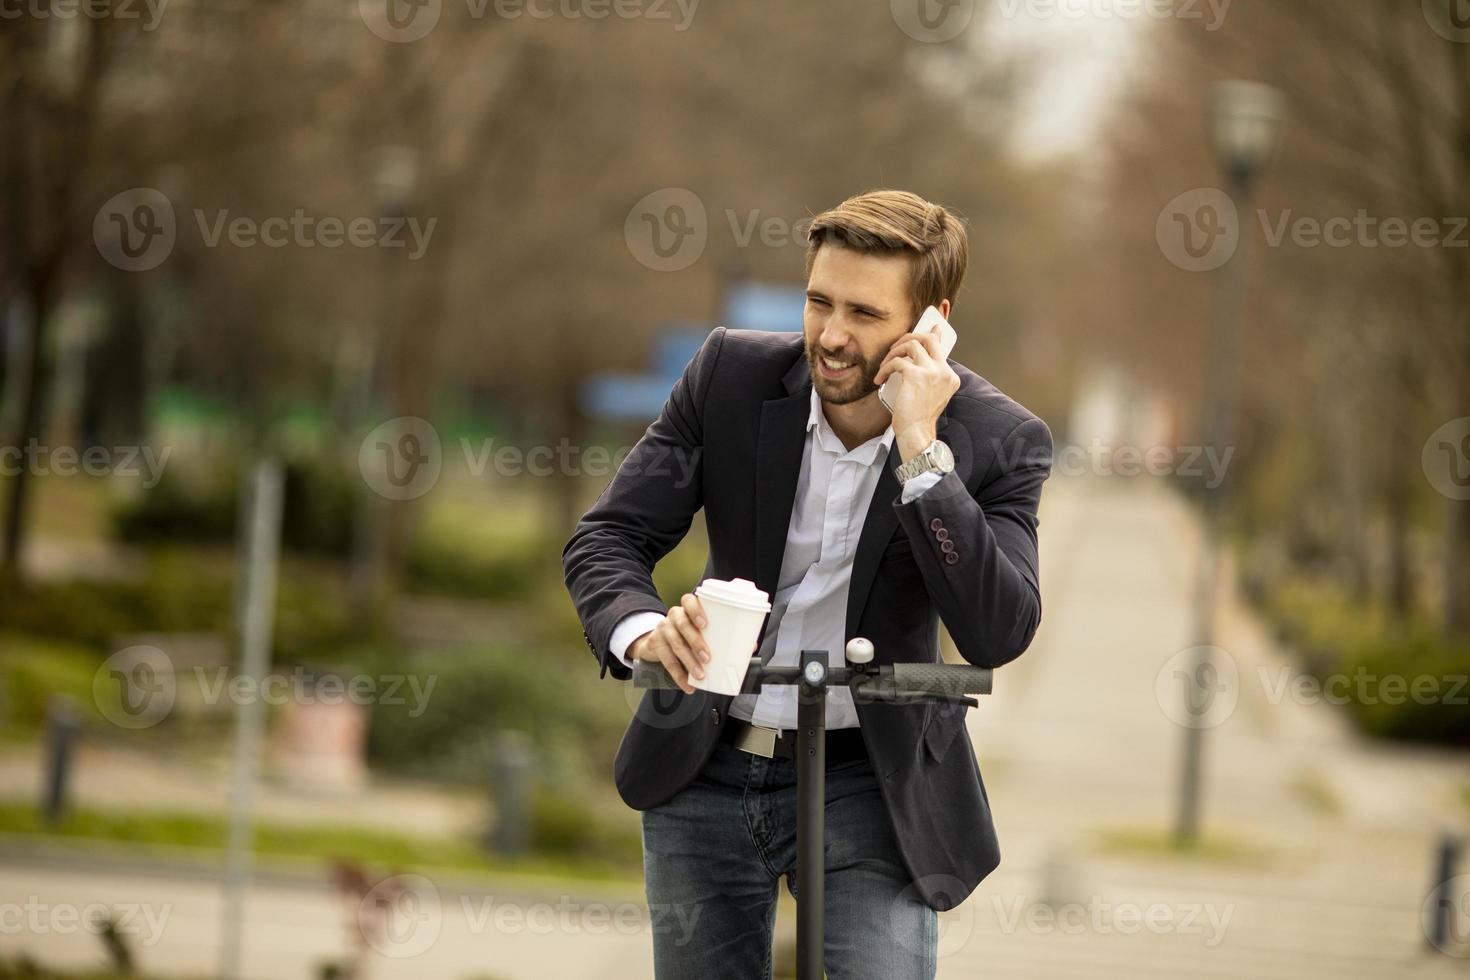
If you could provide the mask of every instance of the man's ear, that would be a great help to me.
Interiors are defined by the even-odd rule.
[[[951,308],[951,304],[949,299],[945,298],[938,304],[937,308],[942,316],[948,321]]]

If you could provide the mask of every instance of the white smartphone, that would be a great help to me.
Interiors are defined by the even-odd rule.
[[[948,358],[954,347],[957,339],[956,331],[933,305],[926,309],[912,332],[916,335],[922,335],[937,330],[939,337],[939,348],[941,357]],[[896,373],[879,388],[879,401],[892,413],[891,400],[902,381],[902,376]]]

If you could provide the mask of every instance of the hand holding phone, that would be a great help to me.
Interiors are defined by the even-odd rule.
[[[940,358],[947,358],[952,351],[957,340],[957,333],[935,306],[930,306],[925,311],[912,332],[916,335],[922,335],[938,330]],[[894,374],[879,388],[879,401],[892,413],[892,402],[903,379],[901,374]]]

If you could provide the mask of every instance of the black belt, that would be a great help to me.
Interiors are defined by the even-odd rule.
[[[773,729],[754,725],[732,716],[727,716],[720,738],[745,752],[769,758],[781,758],[794,761],[796,753],[796,729]],[[825,749],[826,761],[828,767],[867,758],[867,751],[859,727],[827,729]]]

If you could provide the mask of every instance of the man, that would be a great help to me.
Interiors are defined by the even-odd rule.
[[[661,662],[681,685],[676,710],[664,711],[646,694],[616,753],[615,781],[626,804],[643,812],[646,891],[653,917],[655,968],[659,978],[769,977],[777,882],[784,873],[795,895],[795,688],[783,685],[732,698],[693,689],[709,657],[700,635],[704,612],[694,594],[666,609],[650,579],[654,565],[683,539],[697,510],[705,508],[710,557],[704,577],[748,579],[771,595],[772,609],[756,648],[764,661],[795,665],[802,649],[823,649],[841,666],[847,639],[861,635],[874,642],[876,663],[938,662],[938,622],[943,622],[965,661],[993,669],[1022,654],[1040,623],[1036,507],[1051,464],[1051,436],[1044,423],[969,369],[938,356],[935,338],[910,333],[924,309],[934,304],[947,318],[965,272],[968,239],[959,218],[906,191],[873,191],[850,199],[815,219],[808,234],[808,282],[802,336],[718,328],[691,361],[663,408],[562,552],[567,584],[603,673],[626,679],[635,660]],[[1000,861],[992,820],[961,711],[927,705],[858,704],[846,689],[828,692],[826,970],[830,979],[934,977],[938,911],[956,907]],[[900,375],[890,412],[877,397],[880,384]]]

